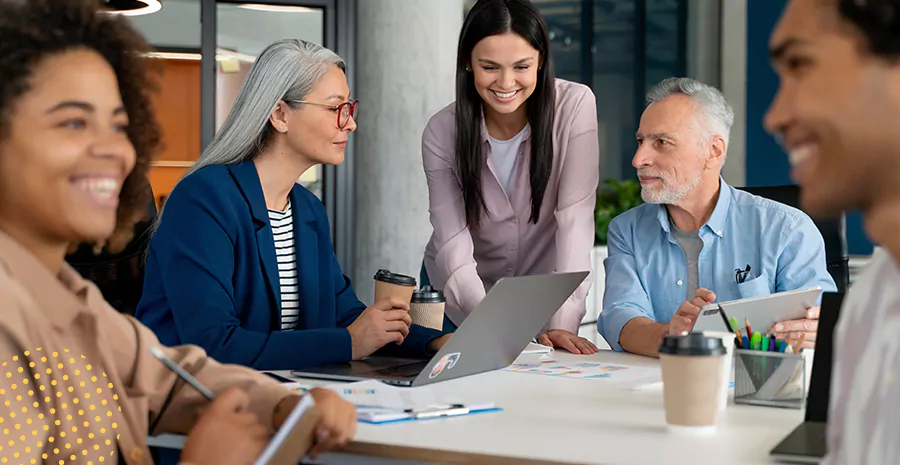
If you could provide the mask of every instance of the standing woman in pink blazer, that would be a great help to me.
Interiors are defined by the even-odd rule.
[[[456,84],[457,101],[432,116],[423,134],[423,162],[429,189],[430,217],[434,232],[426,248],[425,268],[434,286],[443,289],[447,297],[446,316],[457,326],[475,309],[490,288],[503,277],[590,270],[590,253],[594,238],[593,212],[599,177],[599,156],[595,97],[587,86],[554,78],[547,27],[536,7],[527,0],[479,0],[465,19],[459,39]],[[591,282],[587,279],[548,322],[537,341],[578,354],[594,354],[598,349],[589,341],[576,335],[586,310],[585,301]]]

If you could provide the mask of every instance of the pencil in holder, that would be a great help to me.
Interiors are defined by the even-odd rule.
[[[809,362],[803,353],[791,354],[740,349],[734,352],[735,385],[734,400],[735,404],[745,404],[798,409],[805,408],[806,396],[808,389],[807,367]]]

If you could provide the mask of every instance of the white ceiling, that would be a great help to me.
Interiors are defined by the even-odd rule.
[[[244,9],[235,4],[218,4],[217,9],[217,47],[256,56],[269,44],[280,39],[293,38],[311,41],[319,44],[323,43],[323,32],[324,12],[318,9],[289,12],[273,12]],[[196,50],[200,48],[200,0],[163,0],[163,9],[154,14],[134,17],[130,18],[151,44],[157,47],[172,47]]]

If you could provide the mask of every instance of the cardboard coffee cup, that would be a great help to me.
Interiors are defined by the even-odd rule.
[[[734,377],[734,351],[735,337],[734,333],[722,331],[702,331],[703,334],[708,337],[720,338],[726,350],[726,356],[724,360],[723,379],[720,388],[720,401],[719,410],[721,414],[727,409],[728,401],[729,387]]]
[[[442,330],[444,318],[444,311],[446,300],[442,292],[434,289],[430,286],[425,286],[413,293],[410,305],[410,315],[413,323],[424,327],[438,330]]]
[[[399,274],[394,274],[388,270],[380,269],[375,276],[375,301],[377,302],[386,298],[394,297],[403,301],[408,304],[411,302],[412,295],[416,287],[417,282],[415,278]]]
[[[681,433],[700,434],[714,433],[719,410],[720,396],[726,350],[720,338],[707,337],[697,332],[685,335],[674,335],[666,336],[659,348],[663,385],[666,420],[670,431]]]

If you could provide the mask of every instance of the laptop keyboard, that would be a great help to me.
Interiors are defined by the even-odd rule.
[[[427,367],[431,360],[425,360],[425,361],[395,366],[381,369],[374,371],[375,374],[383,376],[400,377],[414,377]]]

